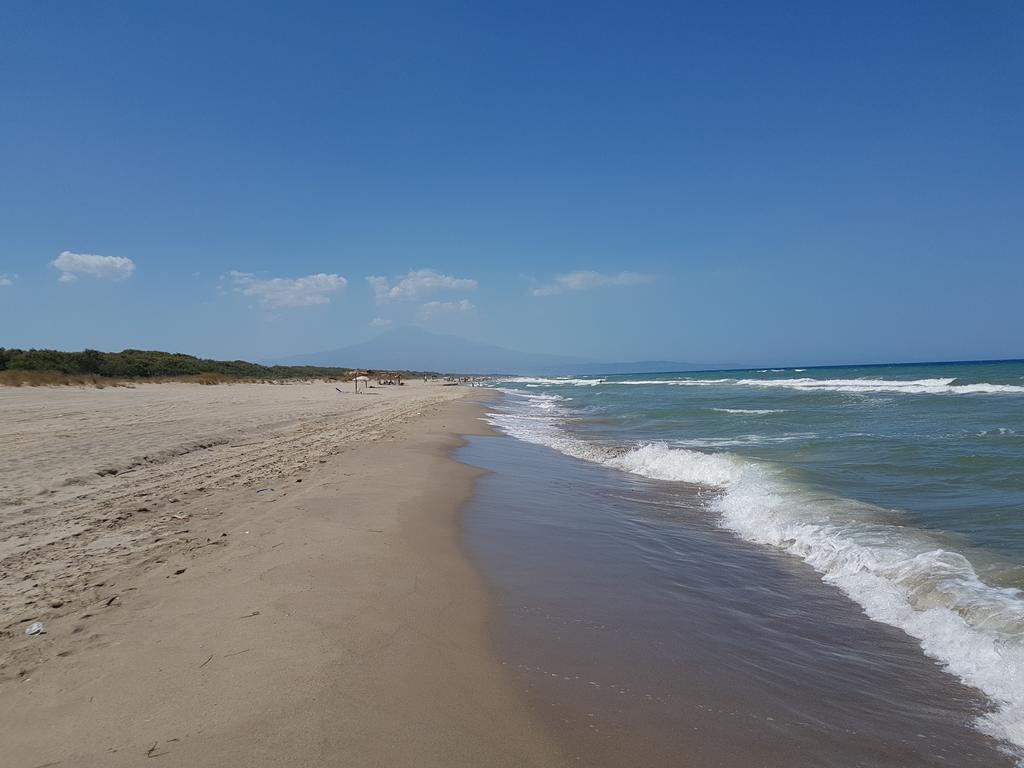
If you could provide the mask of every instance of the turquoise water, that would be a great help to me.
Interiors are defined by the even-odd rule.
[[[986,693],[997,707],[978,726],[999,738],[1024,747],[1024,559],[1024,361],[734,371],[578,378],[515,378],[498,384],[509,394],[495,409],[494,423],[509,434],[581,458],[657,480],[698,484],[705,496],[707,512],[720,525],[749,541],[786,551],[808,562],[830,583],[856,601],[871,618],[903,629],[954,676]]]

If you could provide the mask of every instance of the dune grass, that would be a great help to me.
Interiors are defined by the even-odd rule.
[[[131,387],[138,383],[180,382],[207,385],[241,382],[282,383],[317,380],[346,381],[359,371],[342,367],[262,365],[241,360],[225,361],[199,358],[185,354],[129,349],[118,352],[104,352],[88,349],[81,352],[70,352],[42,349],[21,350],[0,347],[0,386],[82,386],[99,388],[110,387]],[[423,376],[422,372],[400,371],[405,376]]]
[[[178,376],[140,377],[133,378],[102,376],[93,374],[67,374],[55,371],[13,370],[1,370],[0,375],[0,386],[20,387],[25,386],[80,386],[101,389],[108,387],[132,387],[140,383],[161,383],[172,382],[193,383],[203,385],[213,385],[238,382],[267,382],[271,380],[248,377],[234,377],[212,373]]]

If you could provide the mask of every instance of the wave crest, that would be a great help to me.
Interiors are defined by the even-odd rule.
[[[883,393],[894,394],[930,394],[937,395],[950,394],[969,395],[992,394],[1024,394],[1024,386],[1012,384],[974,383],[960,383],[954,378],[936,378],[911,380],[858,378],[852,379],[817,379],[808,377],[786,378],[724,378],[708,379],[687,377],[671,379],[632,379],[516,377],[506,381],[531,387],[554,386],[588,386],[611,385],[636,386],[691,386],[698,387],[723,385],[759,388],[781,388],[807,392],[830,392],[860,394]]]

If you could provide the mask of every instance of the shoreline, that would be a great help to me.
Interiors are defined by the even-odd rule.
[[[933,665],[984,697],[985,707],[976,718],[975,729],[1019,757],[1024,753],[1021,622],[1024,615],[1020,578],[1023,557],[1019,521],[1007,513],[1023,496],[1015,471],[1020,462],[1020,388],[1006,383],[1018,375],[1017,367],[982,367],[958,381],[943,368],[916,371],[917,378],[863,378],[864,372],[852,367],[838,378],[795,378],[765,369],[760,377],[623,376],[596,387],[583,380],[529,379],[509,382],[509,396],[492,422],[511,435],[614,471],[667,484],[696,484],[707,499],[705,516],[740,540],[795,558],[875,623],[896,628]]]
[[[46,635],[25,636],[18,620],[0,638],[5,669],[0,684],[0,741],[9,764],[17,768],[45,765],[105,766],[136,765],[142,758],[162,756],[162,765],[374,765],[391,766],[562,765],[568,761],[531,712],[493,653],[488,627],[491,607],[487,587],[462,550],[458,522],[481,470],[460,463],[450,454],[462,444],[461,434],[485,434],[480,407],[466,399],[483,391],[446,391],[442,402],[421,402],[408,391],[411,410],[387,426],[388,435],[366,442],[357,439],[302,466],[271,464],[285,470],[267,491],[244,484],[183,495],[174,505],[187,544],[159,549],[119,570],[115,561],[67,610],[19,611],[44,615]],[[296,435],[322,426],[313,421],[285,429],[282,446]]]
[[[493,430],[483,418],[494,390],[413,384],[342,395],[319,385],[241,385],[225,389],[176,384],[133,390],[23,392],[0,397],[10,417],[0,428],[0,556],[0,749],[14,768],[127,766],[152,757],[179,766],[466,766],[659,765],[687,759],[733,767],[755,760],[840,768],[857,758],[880,765],[1009,765],[967,721],[985,711],[982,699],[946,679],[901,632],[874,624],[803,565],[733,537],[713,524],[700,502],[673,486],[574,459]],[[23,629],[38,618],[47,633],[26,637]],[[78,435],[53,429],[59,422],[82,424]],[[756,585],[736,576],[758,572]]]
[[[682,759],[729,768],[758,764],[813,768],[933,766],[1010,766],[1016,763],[1003,745],[976,728],[977,719],[991,710],[991,701],[938,668],[904,632],[869,619],[855,603],[826,583],[806,564],[741,539],[716,526],[697,487],[642,478],[567,456],[523,440],[471,436],[457,455],[463,461],[488,469],[466,509],[464,538],[496,601],[492,632],[497,652],[536,712],[566,751],[591,766],[669,765]]]

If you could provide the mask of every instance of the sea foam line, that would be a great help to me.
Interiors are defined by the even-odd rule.
[[[792,379],[740,379],[735,381],[738,385],[764,388],[775,387],[787,388],[805,391],[826,391],[860,393],[946,394],[1024,394],[1024,386],[1015,385],[983,383],[967,384],[955,384],[956,378],[941,378],[910,380],[868,379],[817,379],[804,377]]]
[[[983,582],[966,556],[948,549],[932,534],[884,522],[873,507],[842,498],[824,499],[786,481],[778,469],[725,452],[711,453],[647,442],[624,451],[574,437],[561,427],[567,417],[558,394],[531,394],[506,389],[511,409],[489,415],[491,423],[514,437],[546,446],[574,457],[654,479],[692,483],[721,489],[709,504],[723,526],[747,540],[778,548],[799,557],[861,606],[870,619],[897,627],[918,640],[925,654],[941,662],[947,671],[989,696],[996,708],[978,718],[976,727],[1012,747],[1018,758],[1024,757],[1024,595],[1018,589],[994,587]]]
[[[1024,386],[1009,384],[975,383],[956,383],[955,377],[909,380],[887,379],[817,379],[808,377],[763,379],[747,378],[740,379],[728,378],[706,379],[688,377],[672,379],[607,379],[517,377],[506,381],[523,384],[529,387],[622,385],[627,386],[735,386],[759,388],[784,388],[807,392],[830,392],[860,394],[882,393],[943,395],[950,394],[968,395],[991,394],[1024,394]]]
[[[754,409],[732,408],[713,408],[712,410],[719,412],[734,414],[760,415],[764,415],[784,412],[784,410],[778,409]]]

